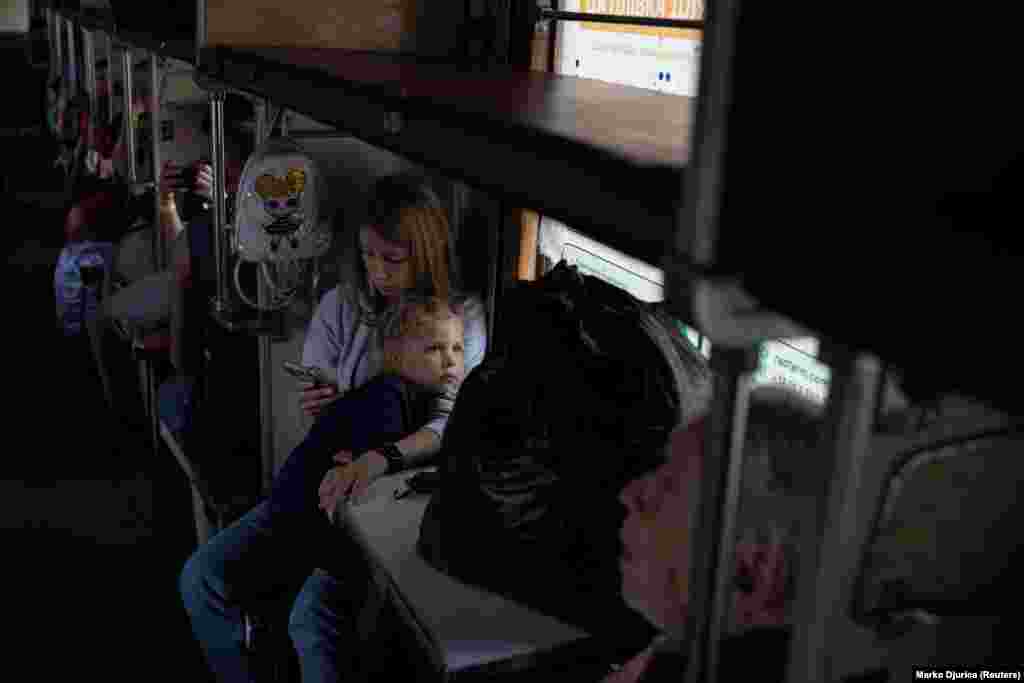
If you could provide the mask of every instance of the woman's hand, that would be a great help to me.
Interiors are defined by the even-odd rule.
[[[300,392],[299,401],[300,409],[308,416],[314,418],[318,417],[331,403],[338,399],[340,395],[337,388],[333,385],[322,385],[318,386],[307,383]]]
[[[168,196],[177,191],[181,190],[183,167],[177,164],[167,161],[163,165],[159,186],[159,191],[163,197]]]
[[[213,170],[211,165],[204,163],[198,165],[196,180],[196,184],[194,189],[197,194],[208,201],[212,201],[213,195]]]
[[[359,496],[378,478],[387,472],[388,464],[386,457],[375,451],[369,451],[353,463],[351,453],[345,451],[341,451],[332,459],[340,465],[327,472],[319,488],[320,506],[330,520],[332,512],[342,500],[350,500]]]

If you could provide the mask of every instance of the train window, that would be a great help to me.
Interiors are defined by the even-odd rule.
[[[700,30],[585,22],[564,22],[559,25],[557,71],[562,74],[594,79],[645,88],[677,95],[696,95],[700,57]],[[672,19],[703,19],[704,0],[567,0],[560,9],[587,13],[638,16]]]
[[[627,291],[640,300],[648,302],[657,302],[663,300],[664,277],[660,269],[628,256],[584,235],[549,217],[543,216],[540,222],[539,250],[546,263],[551,265],[564,258],[570,265],[575,265],[584,273],[595,276]]]
[[[561,260],[575,266],[583,273],[597,277],[626,291],[642,301],[653,303],[663,301],[664,275],[662,270],[627,255],[590,238],[547,216],[542,216],[540,220],[538,249],[545,271]],[[700,349],[707,357],[710,353],[710,343],[695,329],[677,322],[680,330],[694,346]]]
[[[582,22],[566,22],[559,25],[557,70],[561,73],[650,89],[671,94],[692,96],[696,94],[700,59],[701,34],[699,30]],[[555,261],[564,258],[586,272],[625,289],[643,301],[663,301],[664,275],[660,269],[628,257],[580,234],[545,216],[541,222],[541,255]],[[817,360],[818,340],[809,338],[773,341],[761,345],[759,366],[754,378],[754,385],[777,384],[789,386],[817,403],[825,403],[829,383],[829,369]],[[562,10],[592,13],[679,19],[703,19],[704,0],[669,0],[662,2],[639,0],[568,0]],[[712,346],[698,331],[681,324],[680,329],[707,357]]]

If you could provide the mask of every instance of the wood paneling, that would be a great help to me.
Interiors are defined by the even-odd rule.
[[[537,271],[538,240],[540,215],[533,211],[523,209],[519,212],[520,232],[520,244],[517,274],[519,280],[533,281],[536,277]]]
[[[208,44],[242,47],[262,46],[287,47],[330,47],[363,50],[415,50],[419,0],[376,0],[372,2],[325,0],[292,0],[285,2],[278,0],[209,0],[208,5]]]

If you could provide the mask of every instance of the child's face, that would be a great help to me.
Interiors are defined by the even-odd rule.
[[[464,372],[463,323],[459,318],[452,318],[447,320],[429,323],[424,330],[409,334],[402,344],[403,349],[401,367],[402,376],[412,382],[439,391],[458,385],[462,381]]]

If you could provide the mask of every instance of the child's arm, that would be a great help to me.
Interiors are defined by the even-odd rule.
[[[333,460],[336,466],[329,470],[322,480],[318,490],[320,500],[319,507],[330,518],[338,503],[344,500],[357,499],[375,480],[388,472],[389,462],[383,454],[375,450],[368,450],[357,460],[353,462],[351,451],[341,451],[334,456]],[[403,456],[403,468],[409,468],[427,464],[440,447],[441,438],[430,429],[424,428],[394,443]]]
[[[408,428],[404,418],[401,387],[394,378],[379,377],[344,396],[330,407],[330,412],[314,424],[305,439],[293,451],[277,474],[271,494],[271,508],[277,511],[315,513],[317,506],[317,492],[330,472],[340,468],[341,453],[349,453],[347,460],[352,461],[351,452],[358,453],[406,432]]]
[[[406,467],[415,467],[427,464],[440,449],[441,443],[441,436],[429,427],[425,427],[399,440],[396,445],[403,455]]]
[[[417,467],[429,464],[433,456],[440,450],[441,442],[441,436],[428,425],[394,442],[398,449],[402,453],[404,468],[410,468]],[[351,461],[354,454],[349,450],[343,450],[335,455],[335,462]],[[363,455],[375,455],[383,460],[384,456],[370,449]]]

